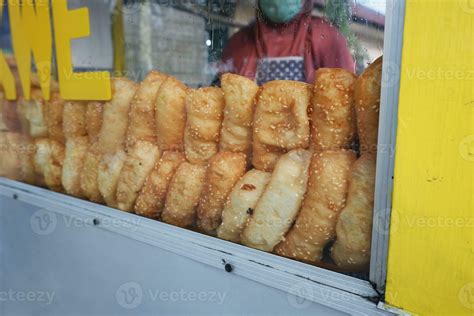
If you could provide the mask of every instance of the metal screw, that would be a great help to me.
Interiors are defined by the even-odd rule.
[[[100,221],[96,218],[93,219],[93,224],[96,226],[100,224]]]
[[[233,268],[231,264],[227,263],[226,263],[224,267],[226,272],[230,272],[229,273],[233,271]]]
[[[13,194],[12,198],[13,196],[13,199],[17,200],[15,199],[18,199],[18,195],[17,194]]]

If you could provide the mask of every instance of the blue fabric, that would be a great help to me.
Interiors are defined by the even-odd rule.
[[[11,52],[12,50],[11,45],[11,41],[10,28],[8,14],[8,8],[6,4],[3,9],[3,15],[0,20],[1,21],[0,26],[0,49],[1,47],[4,52]]]
[[[284,80],[305,81],[304,68],[304,61],[302,57],[280,57],[278,58],[263,58],[258,61],[257,69],[257,73],[256,80],[258,85],[261,85],[269,81],[278,80]]]

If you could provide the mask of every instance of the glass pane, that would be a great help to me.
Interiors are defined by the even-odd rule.
[[[181,1],[69,0],[68,9],[88,8],[91,35],[71,41],[71,62],[75,73],[105,71],[112,75],[112,99],[103,101],[69,100],[65,96],[67,76],[61,78],[57,38],[53,37],[51,97],[48,101],[40,88],[45,77],[34,73],[43,68],[33,55],[30,100],[24,95],[17,67],[20,52],[12,49],[11,8],[5,6],[0,27],[0,42],[4,59],[15,79],[17,100],[7,100],[6,80],[0,91],[1,120],[0,175],[106,205],[297,260],[366,279],[369,266],[381,73],[385,13],[385,0],[285,0],[235,1],[207,0]],[[51,20],[53,31],[62,28]]]

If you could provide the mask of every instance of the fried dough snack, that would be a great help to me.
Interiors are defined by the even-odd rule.
[[[122,149],[125,143],[125,137],[129,121],[129,112],[131,100],[135,94],[137,87],[135,83],[125,78],[114,78],[112,81],[112,101],[104,103],[103,116],[103,122],[99,133],[98,140],[100,152],[105,154],[106,153],[113,154]]]
[[[267,171],[272,171],[279,157],[284,153],[290,150],[299,148],[303,149],[309,147],[310,124],[309,126],[308,109],[310,104],[312,92],[310,85],[301,82],[291,81],[276,80],[264,84],[258,97],[255,113],[253,132],[253,158],[252,162],[256,169]]]
[[[45,185],[40,180],[42,176],[36,173],[33,160],[36,149],[35,145],[29,137],[15,132],[2,132],[0,138],[1,139],[5,138],[5,141],[0,140],[1,151],[1,155],[5,157],[0,157],[0,169],[6,165],[7,169],[13,167],[15,175],[11,179],[19,180],[30,184]],[[0,175],[2,175],[2,171],[0,171]]]
[[[356,76],[353,74],[343,69],[333,68],[321,68],[316,71],[315,77],[314,94],[312,104],[312,133],[311,148],[317,151],[336,149],[350,148],[356,132],[353,89]]]
[[[86,118],[87,102],[81,101],[68,101],[64,103],[63,116],[63,128],[64,136],[67,138],[65,139],[78,137],[87,135],[86,124]]]
[[[160,149],[160,150],[165,151],[173,150],[176,151],[184,151],[184,145],[183,140],[186,121],[186,109],[185,102],[188,89],[185,85],[175,78],[170,76],[166,80],[161,86],[156,97],[155,109],[156,132]]]
[[[136,214],[156,219],[159,218],[164,208],[167,190],[172,177],[180,165],[185,161],[185,157],[183,153],[179,152],[165,151],[161,158],[156,164],[152,172],[148,176],[135,203],[134,209]]]
[[[227,198],[232,189],[236,183],[245,173],[247,164],[246,155],[242,153],[224,152],[220,152],[210,159],[206,174],[204,189],[201,195],[197,209],[197,227],[209,234],[214,234],[221,222],[222,211]]]
[[[13,180],[20,180],[20,167],[18,150],[17,150],[12,142],[12,138],[19,137],[20,134],[4,131],[0,132],[0,176],[6,177]]]
[[[100,144],[97,142],[93,142],[89,147],[84,159],[81,171],[80,180],[80,185],[82,193],[85,197],[91,201],[98,203],[103,203],[103,199],[100,193],[98,183],[98,168],[101,157],[100,148]]]
[[[357,121],[357,126],[361,153],[375,153],[377,150],[378,128],[379,118],[380,102],[382,67],[382,57],[380,57],[370,65],[355,82],[354,92],[355,98],[355,106]]]
[[[224,107],[224,97],[221,89],[214,87],[205,87],[207,88],[190,89],[186,101],[186,109],[187,117],[184,138],[185,153],[188,161],[194,164],[205,165],[212,156],[217,153]]]
[[[307,191],[300,211],[296,220],[295,224],[282,241],[275,247],[274,251],[276,254],[310,262],[321,261],[325,245],[335,237],[335,230],[339,213],[345,205],[346,200],[351,167],[356,159],[356,155],[351,151],[340,150],[338,151],[327,151],[315,154],[312,159],[309,170],[309,175]]]
[[[370,263],[371,233],[373,214],[375,182],[375,169],[376,165],[375,156],[371,154],[364,154],[354,164],[352,168],[348,194],[347,202],[339,217],[336,228],[336,240],[331,250],[331,257],[339,267],[353,271],[367,271]]]
[[[165,207],[162,214],[162,220],[166,223],[181,227],[188,227],[192,225],[195,215],[195,210],[199,202],[199,198],[204,187],[204,181],[206,173],[206,166],[194,165],[184,161],[177,170],[171,181],[166,197]]]
[[[34,142],[28,137],[24,135],[16,134],[18,135],[16,139],[17,144],[16,146],[20,148],[19,153],[20,173],[20,177],[23,182],[36,185],[44,186],[46,184],[42,181],[42,177],[36,172],[34,164],[34,156],[36,148]]]
[[[30,78],[32,87],[39,88],[41,87],[41,82],[40,78],[37,73],[31,73]],[[49,84],[49,88],[52,93],[55,93],[60,91],[59,88],[59,83],[55,80],[52,78],[51,77]],[[13,71],[15,75],[15,71]]]
[[[4,99],[0,104],[1,115],[0,119],[2,120],[2,125],[1,130],[7,130],[13,132],[21,132],[22,128],[17,108],[17,102]]]
[[[35,170],[43,176],[44,181],[48,188],[54,191],[62,192],[63,188],[61,183],[62,169],[64,158],[64,147],[60,142],[45,138],[35,139],[36,150],[34,156],[34,164]]]
[[[254,169],[245,174],[237,183],[233,188],[226,203],[222,212],[222,222],[217,231],[217,235],[219,238],[239,243],[240,241],[240,235],[251,215],[252,215],[258,200],[263,193],[271,177],[271,173],[270,173]]]
[[[253,118],[255,107],[255,101],[259,88],[255,82],[245,77],[233,74],[227,73],[222,75],[221,80],[222,89],[224,93],[225,103],[224,118],[221,131],[220,146],[221,151],[243,152],[250,159],[252,152],[252,130]]]
[[[160,87],[166,79],[166,75],[156,71],[151,71],[140,84],[130,106],[129,118],[130,122],[128,127],[126,141],[126,148],[128,149],[132,148],[135,143],[140,140],[155,144],[157,143],[155,117],[155,101]]]
[[[6,177],[15,180],[22,181],[26,183],[44,186],[43,175],[36,172],[34,162],[34,158],[36,151],[36,145],[28,136],[13,132],[2,131],[0,134],[0,176]]]
[[[311,154],[308,150],[298,149],[289,152],[281,156],[275,167],[269,183],[257,204],[253,214],[241,235],[241,240],[242,244],[265,251],[271,252],[276,245],[281,241],[283,237],[290,228],[300,209],[305,194],[308,177],[308,169],[311,158]]]
[[[85,118],[86,125],[86,129],[89,140],[89,142],[93,142],[97,139],[101,129],[104,104],[103,102],[92,101],[87,103]]]
[[[64,102],[60,96],[60,94],[56,92],[52,92],[50,100],[45,102],[46,108],[46,121],[48,130],[49,138],[54,140],[63,144],[65,143],[65,138],[63,128],[63,120]]]
[[[117,208],[117,201],[116,196],[117,188],[119,177],[127,156],[124,150],[120,150],[115,153],[108,153],[103,155],[100,161],[98,171],[98,180],[99,190],[101,195],[105,201],[106,204],[111,207]]]
[[[78,136],[80,137],[71,138],[67,139],[65,147],[65,158],[63,163],[62,176],[62,184],[64,188],[66,193],[77,197],[81,197],[83,196],[81,188],[81,170],[83,165],[84,159],[87,153],[89,146],[88,138],[85,136]]]
[[[130,149],[126,158],[117,183],[117,207],[124,211],[131,212],[133,208],[136,199],[147,177],[150,173],[161,155],[159,148],[155,145],[147,142],[138,140]]]
[[[26,100],[22,97],[19,97],[17,103],[17,110],[21,125],[23,133],[34,138],[48,137],[48,127],[46,121],[46,116],[45,105],[42,94],[41,90],[37,89],[32,89],[31,94],[31,100]]]

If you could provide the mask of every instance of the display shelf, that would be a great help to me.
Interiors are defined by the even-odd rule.
[[[266,285],[320,304],[348,313],[356,315],[387,315],[391,313],[378,308],[379,296],[369,282],[345,275],[252,249],[198,233],[127,213],[121,211],[26,184],[6,179],[0,177],[0,193],[3,197],[17,200],[47,211],[65,215],[97,229],[103,229],[191,259],[228,272]]]

